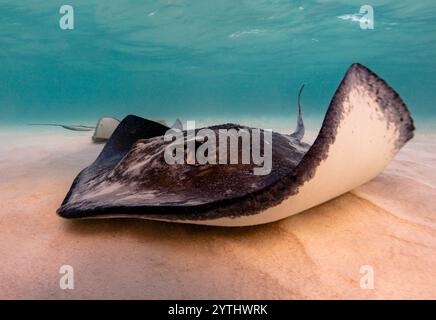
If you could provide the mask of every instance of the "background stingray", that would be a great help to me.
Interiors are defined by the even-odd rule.
[[[300,142],[305,130],[300,117],[298,122],[297,129],[292,135],[273,134],[273,164],[271,174],[264,176],[256,176],[252,174],[253,165],[168,165],[163,158],[163,152],[166,145],[162,136],[169,128],[160,124],[133,116],[125,117],[95,162],[78,175],[58,212],[61,217],[71,218],[132,217],[190,223],[227,226],[239,226],[259,224],[275,221],[300,212],[346,192],[368,181],[379,174],[405,143],[413,137],[414,125],[407,108],[397,93],[383,80],[362,65],[352,64],[337,90],[328,109],[321,130],[312,146]],[[215,131],[221,128],[250,129],[235,123],[209,127]]]

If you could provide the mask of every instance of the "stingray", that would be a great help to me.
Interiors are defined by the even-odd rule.
[[[319,133],[312,145],[303,142],[304,130],[300,101],[302,88],[299,93],[297,127],[294,133],[288,134],[272,133],[272,171],[266,175],[253,175],[254,163],[243,164],[213,165],[168,164],[164,161],[163,150],[168,143],[163,137],[169,128],[159,123],[131,115],[127,116],[119,125],[94,163],[82,171],[75,179],[58,212],[61,217],[71,219],[125,217],[220,226],[247,226],[273,222],[296,214],[343,194],[372,179],[380,173],[406,142],[412,138],[415,129],[410,113],[399,95],[382,79],[367,68],[359,64],[353,64],[348,70],[332,98]],[[215,132],[221,129],[254,129],[236,124],[223,124],[207,128]]]

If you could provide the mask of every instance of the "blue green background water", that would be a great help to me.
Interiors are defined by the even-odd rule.
[[[269,117],[283,120],[295,116],[296,91],[305,82],[304,109],[306,117],[322,117],[337,86],[348,66],[355,61],[365,64],[388,81],[401,95],[417,120],[431,122],[435,118],[436,84],[436,2],[432,0],[337,1],[245,0],[172,0],[124,1],[72,0],[66,1],[0,0],[0,123],[5,124],[41,121],[92,122],[104,114],[121,118],[130,113],[153,118],[225,118],[236,122],[240,119]],[[373,5],[375,16],[375,30],[361,30],[358,21],[338,17],[358,13],[361,5]],[[61,30],[59,26],[59,9],[65,3],[74,7],[75,30]]]

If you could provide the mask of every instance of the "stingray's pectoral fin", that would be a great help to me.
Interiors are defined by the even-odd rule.
[[[305,85],[302,85],[299,91],[298,96],[298,111],[297,126],[295,131],[293,132],[295,133],[290,134],[291,137],[299,141],[301,141],[303,139],[305,132],[304,121],[303,123],[301,104],[301,95]]]
[[[268,207],[253,215],[242,216],[235,219],[222,219],[208,222],[211,224],[233,226],[241,226],[267,223],[289,217],[341,195],[367,182],[381,173],[405,143],[413,137],[415,127],[408,109],[398,94],[382,79],[361,64],[353,64],[348,70],[333,98],[328,109],[321,129],[315,141],[298,165],[291,176],[282,179],[274,185],[258,193],[247,202],[241,201],[237,206],[249,208],[252,203],[264,203],[268,197],[275,197]]]
[[[268,209],[258,215],[255,220],[245,217],[239,221],[240,225],[252,223],[265,223],[281,219],[318,205],[353,189],[367,182],[382,172],[404,144],[414,136],[414,125],[408,109],[398,94],[382,79],[365,67],[359,64],[353,64],[348,70],[333,98],[329,107],[320,132],[314,143],[294,171],[293,179],[288,181],[286,187],[291,190],[291,194],[279,204]]]
[[[120,123],[121,122],[117,119],[110,117],[104,117],[100,118],[95,128],[94,135],[93,133],[92,140],[95,142],[104,142],[108,140],[116,129]]]

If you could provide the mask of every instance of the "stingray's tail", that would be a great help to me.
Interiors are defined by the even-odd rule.
[[[300,89],[299,91],[298,98],[298,112],[297,127],[295,131],[290,136],[295,139],[300,140],[304,137],[305,131],[304,124],[302,116],[301,101],[301,95],[305,85],[303,84]]]
[[[91,131],[95,129],[95,127],[80,125],[72,125],[56,124],[38,123],[30,123],[29,126],[54,126],[61,127],[68,130],[77,131]]]

